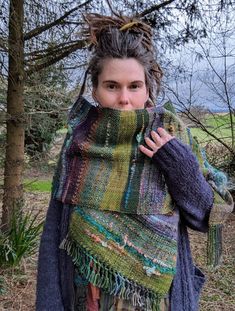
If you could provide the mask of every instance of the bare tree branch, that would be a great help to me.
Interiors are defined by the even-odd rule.
[[[229,116],[231,128],[232,144],[232,148],[234,148],[234,134],[233,127],[234,129],[233,112],[233,108],[231,104],[230,98],[228,93],[227,74],[228,69],[227,64],[227,59],[228,55],[226,52],[226,43],[224,42],[225,38],[223,36],[223,51],[220,51],[223,60],[224,74],[224,79],[218,72],[213,64],[210,59],[210,56],[202,44],[199,43],[199,44],[203,51],[209,65],[212,70],[217,77],[221,82],[224,90],[225,96],[227,98],[222,98],[226,103],[227,106],[229,110]],[[215,89],[214,92],[217,93],[219,93],[216,91],[216,87],[212,84]]]
[[[169,1],[165,1],[159,4],[157,4],[149,8],[138,14],[137,13],[137,17],[143,17],[155,11],[157,11],[166,6],[174,2],[176,0],[167,0]]]
[[[106,0],[110,10],[114,16],[119,17],[120,17],[120,14],[119,14],[113,10],[113,9],[109,0]]]
[[[71,70],[72,68],[72,70],[80,68],[82,68],[88,65],[87,61],[86,63],[84,63],[77,65],[71,66],[67,66],[63,67],[63,70]]]
[[[185,109],[184,110],[180,112],[182,113],[190,119],[193,123],[197,125],[206,133],[211,137],[213,138],[225,147],[231,154],[235,156],[235,150],[221,138],[217,135],[213,133],[213,129],[212,131],[208,130],[208,128],[192,113],[190,109],[184,102],[180,97],[178,93],[171,88],[170,88],[166,86],[166,87],[175,97],[179,103],[181,108]]]

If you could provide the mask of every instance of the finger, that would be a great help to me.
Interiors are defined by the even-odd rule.
[[[145,141],[148,147],[151,148],[154,152],[158,147],[155,142],[148,137],[145,137]]]
[[[159,135],[159,136],[163,137],[161,136],[170,136],[170,134],[163,128],[159,127],[158,129],[157,127],[157,131]]]
[[[153,131],[151,131],[151,136],[154,141],[158,146],[161,145],[161,138],[157,132]]]
[[[158,131],[161,137],[162,146],[163,145],[164,145],[168,142],[174,138],[176,137],[174,136],[169,133],[164,129],[162,128],[158,128]]]
[[[152,158],[154,153],[154,152],[145,147],[146,146],[140,145],[139,147],[141,152],[143,153],[150,158]]]

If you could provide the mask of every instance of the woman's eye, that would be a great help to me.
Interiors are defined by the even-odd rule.
[[[134,90],[139,88],[141,86],[137,84],[133,84],[129,87]]]
[[[108,84],[106,87],[111,90],[113,90],[117,89],[117,85],[113,84]]]

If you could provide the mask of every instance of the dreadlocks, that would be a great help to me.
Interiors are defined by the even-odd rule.
[[[111,17],[98,14],[86,14],[84,18],[87,25],[83,32],[83,36],[87,41],[92,52],[92,57],[89,63],[81,93],[82,94],[84,90],[85,81],[88,73],[90,74],[93,87],[97,87],[98,83],[98,75],[102,72],[103,64],[106,59],[115,58],[123,59],[124,58],[135,58],[143,67],[145,72],[146,84],[149,90],[149,96],[152,101],[155,101],[155,96],[159,91],[162,74],[162,70],[155,60],[152,41],[152,30],[150,26],[138,19],[124,16],[117,16]]]

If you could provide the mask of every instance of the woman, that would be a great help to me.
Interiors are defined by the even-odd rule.
[[[232,200],[224,185],[218,184],[212,169],[202,157],[200,150],[180,121],[174,114],[152,104],[159,89],[162,72],[154,57],[151,38],[151,29],[141,21],[120,17],[113,18],[92,14],[85,17],[90,29],[86,34],[93,50],[93,54],[87,70],[92,82],[92,94],[97,106],[93,106],[82,96],[84,84],[80,96],[70,112],[69,128],[54,179],[52,195],[40,247],[36,310],[75,310],[79,311],[118,310],[197,310],[200,291],[204,281],[204,275],[192,262],[187,231],[187,226],[205,233],[210,226],[211,248],[211,263],[218,263],[220,250],[214,239],[221,230],[221,211],[229,210],[232,205]],[[197,160],[191,149],[197,154]]]

